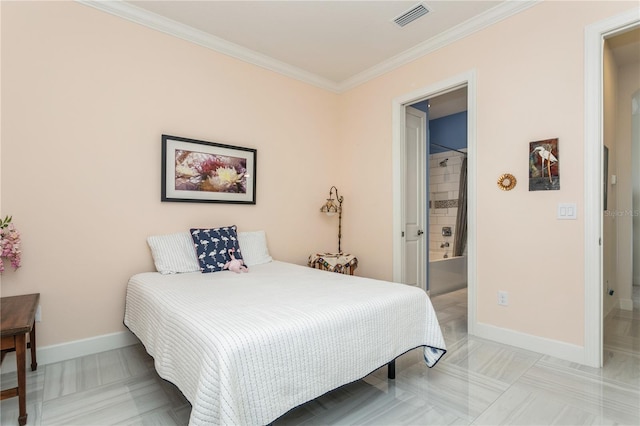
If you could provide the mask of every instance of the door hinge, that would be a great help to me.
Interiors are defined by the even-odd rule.
[[[404,237],[405,236],[405,232],[403,230],[401,233],[401,237]]]

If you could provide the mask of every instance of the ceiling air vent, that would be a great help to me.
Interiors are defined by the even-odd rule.
[[[411,9],[407,11],[399,16],[393,19],[393,20],[398,26],[403,27],[414,21],[420,17],[425,15],[430,11],[422,4],[418,4]]]

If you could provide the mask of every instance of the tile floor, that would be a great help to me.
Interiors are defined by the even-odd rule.
[[[640,311],[614,311],[605,320],[605,367],[594,369],[539,354],[468,336],[466,332],[466,289],[432,298],[449,348],[448,353],[433,370],[425,367],[418,350],[409,352],[397,361],[397,380],[388,382],[384,368],[358,381],[340,388],[289,412],[274,422],[275,426],[352,424],[379,425],[640,425]],[[191,406],[173,385],[159,378],[153,367],[153,361],[139,344],[59,363],[40,366],[36,372],[28,372],[28,425],[187,425]],[[17,397],[0,403],[0,426],[17,424]],[[2,388],[13,386],[15,374],[1,375]]]

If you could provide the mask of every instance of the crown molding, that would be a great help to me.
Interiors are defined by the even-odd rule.
[[[226,55],[301,81],[332,92],[338,92],[340,86],[333,81],[296,67],[215,36],[125,2],[120,0],[99,1],[95,0],[74,0],[78,3],[88,6],[178,38],[185,40]]]
[[[525,1],[506,1],[491,9],[415,46],[340,83],[338,88],[340,93],[347,91],[372,79],[380,76],[397,68],[435,51],[472,34],[523,11],[541,2],[543,0],[529,0]]]
[[[74,0],[77,2],[128,20],[199,45],[212,50],[335,93],[342,93],[450,44],[540,3],[543,0],[506,1],[491,9],[461,24],[356,75],[341,82],[336,82],[254,51],[170,19],[151,12],[120,0],[101,1],[93,0]]]

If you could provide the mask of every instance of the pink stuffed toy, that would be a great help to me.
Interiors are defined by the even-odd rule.
[[[228,252],[231,259],[224,265],[223,269],[227,269],[236,273],[248,272],[248,268],[244,265],[244,261],[241,259],[236,259],[234,255],[235,249],[229,249]]]

